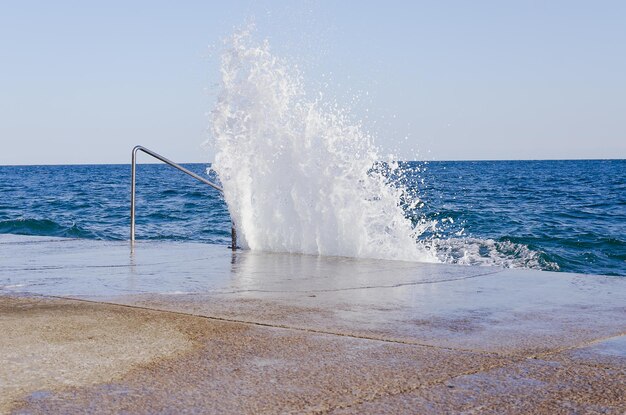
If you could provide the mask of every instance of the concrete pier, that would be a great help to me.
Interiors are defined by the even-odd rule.
[[[190,243],[138,242],[132,251],[128,243],[0,235],[0,413],[417,413],[526,413],[626,413],[626,278],[492,268],[232,251],[222,246]]]

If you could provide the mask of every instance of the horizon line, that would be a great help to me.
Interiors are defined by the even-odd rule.
[[[527,161],[608,161],[617,161],[626,160],[626,158],[573,158],[553,159],[548,158],[544,159],[451,159],[429,160],[422,159],[414,160],[394,160],[398,162],[419,162],[423,163],[454,162],[513,162],[518,161],[522,162]],[[129,163],[57,163],[35,164],[0,164],[0,167],[25,167],[48,166],[106,166],[131,165],[130,161]],[[179,164],[205,164],[209,165],[213,162],[176,162]],[[157,162],[137,162],[137,164],[148,165],[159,165],[165,163]]]

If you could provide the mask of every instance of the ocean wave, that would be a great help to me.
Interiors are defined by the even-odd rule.
[[[6,220],[0,221],[0,234],[14,234],[40,236],[53,236],[62,237],[83,238],[98,239],[97,235],[72,223],[71,225],[66,225],[47,219],[17,219],[15,220]]]
[[[526,245],[505,240],[498,241],[491,239],[465,238],[450,238],[448,239],[434,239],[430,242],[441,262],[451,264],[493,266],[508,268],[523,268],[553,271],[560,271],[559,265],[548,257],[544,252],[535,250]]]

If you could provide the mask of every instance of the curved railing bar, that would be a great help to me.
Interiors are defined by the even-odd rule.
[[[223,189],[219,186],[174,162],[142,146],[138,145],[132,149],[131,178],[131,215],[130,240],[132,244],[135,240],[135,209],[136,167],[136,162],[137,152],[141,151],[165,163],[170,166],[175,168],[200,181],[214,188],[223,194]],[[236,232],[234,224],[232,222],[231,231],[231,236],[232,242],[231,247],[234,251],[236,248]]]

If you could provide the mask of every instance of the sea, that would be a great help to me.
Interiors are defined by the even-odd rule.
[[[215,105],[208,114],[207,146],[212,150],[211,164],[190,164],[185,167],[222,185],[222,193],[163,164],[138,165],[136,238],[142,240],[177,240],[229,245],[231,224],[237,229],[237,245],[242,249],[267,252],[515,268],[626,276],[626,160],[518,161],[403,161],[399,159],[419,160],[419,154],[396,156],[397,137],[373,134],[359,108],[337,99],[332,86],[311,84],[294,59],[274,54],[270,41],[257,38],[251,29],[242,29],[224,40]],[[110,240],[129,239],[130,165],[70,165],[66,166],[0,166],[0,233]]]
[[[555,161],[461,161],[401,162],[397,169],[406,172],[403,183],[419,203],[404,203],[404,217],[414,226],[426,224],[410,243],[421,244],[434,253],[436,262],[461,264],[469,266],[497,266],[592,274],[626,276],[626,160],[559,160]],[[0,166],[0,233],[105,240],[128,240],[130,221],[130,165],[48,165],[44,166]],[[139,164],[137,170],[137,240],[189,241],[226,245],[230,243],[231,221],[227,204],[219,192],[163,164]],[[188,169],[218,182],[214,172],[207,173],[208,164],[185,164]],[[290,246],[266,245],[272,251],[300,251]],[[290,234],[297,231],[291,218],[282,222]],[[315,240],[316,235],[302,234],[299,238]],[[343,252],[319,251],[323,255],[344,254]],[[354,233],[358,234],[359,221],[354,221]],[[265,249],[244,245],[244,249]],[[316,253],[303,248],[302,253]]]

